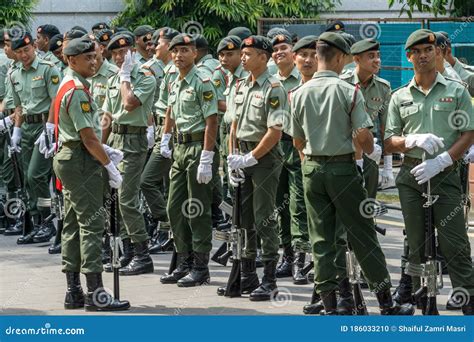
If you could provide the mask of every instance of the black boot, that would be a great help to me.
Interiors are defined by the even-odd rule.
[[[316,287],[314,285],[312,295],[310,303],[304,306],[303,309],[303,313],[309,315],[315,315],[319,314],[323,309],[324,311],[324,306],[320,296],[316,291]]]
[[[209,261],[209,253],[203,253],[193,252],[194,256],[194,260],[193,265],[190,272],[184,277],[177,281],[177,287],[191,287],[203,285],[208,285],[210,282],[210,277],[208,265]]]
[[[264,275],[261,283],[259,287],[250,293],[249,299],[252,301],[265,301],[273,299],[278,293],[278,288],[276,282],[276,269],[277,261],[264,261]]]
[[[56,235],[56,229],[54,226],[53,222],[48,222],[41,225],[39,230],[37,234],[33,237],[33,242],[38,243],[48,242],[50,239]]]
[[[284,252],[283,254],[281,263],[277,266],[276,273],[276,277],[278,278],[291,277],[292,275],[292,269],[294,258],[294,254],[293,249],[289,246],[285,246],[284,248]]]
[[[61,252],[61,243],[57,244],[55,244],[51,245],[48,249],[48,253],[51,254],[60,254]]]
[[[394,301],[393,300],[391,294],[390,289],[386,289],[378,292],[376,294],[377,299],[379,303],[379,307],[382,315],[413,315],[415,310],[412,304],[408,303],[401,305]]]
[[[80,276],[79,272],[66,272],[67,288],[64,304],[64,309],[74,309],[83,308],[85,300],[83,291],[80,282]]]
[[[129,275],[136,275],[150,273],[154,273],[154,268],[153,261],[150,256],[148,248],[148,241],[147,240],[138,243],[134,243],[134,256],[131,262],[126,266],[120,269],[120,275],[126,276]]]
[[[18,235],[22,234],[23,230],[23,223],[22,219],[13,218],[9,218],[8,221],[8,226],[5,228],[4,235],[9,236]]]
[[[474,296],[470,296],[469,298],[469,302],[466,304],[462,306],[462,311],[463,315],[474,315]]]
[[[324,310],[321,311],[321,315],[338,315],[337,306],[337,301],[336,292],[334,289],[333,291],[323,292],[322,291],[320,295],[324,306]]]
[[[102,281],[102,273],[88,273],[86,275],[87,287],[88,291],[85,298],[85,311],[121,311],[130,309],[130,304],[128,301],[116,300],[112,295],[105,291]]]
[[[187,275],[191,270],[193,262],[193,258],[192,253],[187,252],[185,253],[177,253],[177,266],[175,270],[170,274],[166,274],[159,279],[162,284],[176,284],[179,280]]]
[[[354,315],[354,300],[351,285],[348,278],[345,278],[340,281],[339,286],[339,297],[337,303],[337,309],[338,315]]]
[[[256,265],[257,268],[261,268],[264,267],[264,264],[262,260],[262,252],[260,248],[257,248]]]
[[[303,285],[308,283],[307,275],[303,275],[303,270],[305,263],[306,253],[302,252],[297,252],[295,260],[293,266],[293,283],[297,285]]]
[[[241,258],[241,294],[249,294],[257,288],[258,288],[260,284],[259,281],[258,276],[256,272],[256,263],[254,259]],[[226,287],[219,287],[217,290],[217,295],[221,296],[225,295]]]
[[[125,238],[123,239],[122,240],[123,252],[119,259],[120,267],[121,268],[125,267],[126,266],[132,261],[134,254],[134,247],[132,243],[130,238]],[[105,272],[109,273],[113,271],[113,267],[110,261],[108,263],[103,266]]]
[[[412,278],[410,275],[406,274],[404,268],[402,268],[402,271],[400,280],[399,284],[395,290],[393,294],[393,300],[399,304],[403,304],[408,303],[413,304],[412,290],[413,290],[412,282]]]
[[[164,246],[167,241],[168,241],[169,237],[169,232],[167,231],[162,230],[158,230],[150,244],[149,248],[150,254],[156,254],[163,253],[169,251],[170,251],[170,246],[172,251],[172,245],[168,246],[165,250]]]

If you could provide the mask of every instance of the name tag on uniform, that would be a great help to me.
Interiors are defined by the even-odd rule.
[[[33,81],[43,80],[45,78],[41,75],[37,76],[36,76],[32,78],[32,82]]]
[[[258,93],[254,93],[253,97],[259,99],[263,99],[263,94],[260,92],[256,92]]]
[[[400,106],[403,107],[409,106],[413,104],[413,101],[407,101],[402,103],[401,102]]]

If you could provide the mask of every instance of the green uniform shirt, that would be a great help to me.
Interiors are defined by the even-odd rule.
[[[287,93],[300,84],[301,79],[301,75],[296,67],[294,67],[288,77],[284,77],[280,75],[279,71],[277,71],[274,75],[283,85]]]
[[[5,109],[15,109],[15,106],[13,96],[13,86],[10,80],[11,75],[15,69],[17,69],[21,67],[21,63],[16,61],[11,61],[8,67],[7,76],[5,80],[5,95],[3,103]]]
[[[165,117],[166,111],[168,107],[168,99],[172,82],[176,79],[179,74],[177,69],[171,60],[167,65],[164,70],[164,77],[160,85],[159,94],[159,100],[155,104],[155,109],[157,114],[161,117]]]
[[[313,78],[305,83],[292,94],[290,99],[291,111],[291,118],[288,123],[287,133],[291,136],[307,141],[303,151],[304,155],[329,156],[343,155],[354,152],[352,137],[353,130],[361,128],[372,128],[372,121],[365,109],[365,103],[362,93],[358,91],[354,102],[355,87],[347,82],[340,79],[338,74],[332,71],[322,71],[314,74]]]
[[[205,130],[206,125],[205,121],[207,117],[217,114],[217,99],[214,87],[208,75],[194,66],[181,81],[178,77],[172,82],[168,99],[168,104],[171,108],[171,117],[175,122],[178,132],[187,133],[192,133],[201,132]]]
[[[456,57],[456,61],[453,67],[454,70],[465,83],[467,83],[469,92],[474,98],[474,67],[461,63]]]
[[[156,81],[151,72],[143,68],[139,65],[135,64],[131,72],[131,87],[136,98],[141,102],[142,105],[130,112],[125,109],[122,100],[120,88],[121,84],[119,74],[114,75],[108,80],[106,98],[102,109],[106,112],[112,113],[113,122],[117,124],[144,127],[148,126],[148,118],[151,114],[153,103],[153,98],[156,85]]]
[[[341,73],[341,75],[348,73],[355,70],[356,66],[357,65],[353,62],[350,63],[345,65]]]
[[[417,86],[414,77],[410,82],[393,93],[390,103],[385,134],[385,139],[395,136],[399,136],[417,133],[431,133],[444,139],[444,148],[440,149],[436,155],[448,150],[460,136],[462,132],[474,130],[474,115],[470,97],[466,88],[457,81],[446,79],[438,73],[434,84],[427,95]],[[404,154],[410,157],[422,159],[423,150],[419,148],[413,148]]]
[[[59,115],[59,138],[62,142],[77,141],[81,141],[80,130],[89,127],[93,129],[98,139],[101,140],[102,134],[97,106],[92,99],[87,93],[84,88],[89,88],[90,86],[86,79],[70,69],[69,69],[64,78],[61,85],[73,79],[76,85],[76,89],[69,90],[64,96],[61,101],[61,105]]]
[[[166,66],[165,65],[162,60],[157,59],[155,55],[154,57],[144,64],[143,63],[142,68],[149,70],[154,76],[156,81],[156,86],[153,101],[153,111],[154,113],[158,112],[156,107],[159,100],[161,83],[164,77],[164,70]]]
[[[94,102],[98,108],[99,115],[100,117],[103,113],[102,107],[104,103],[106,98],[107,86],[108,79],[117,74],[119,70],[118,67],[112,64],[105,59],[103,59],[103,63],[95,75],[88,79],[88,81],[90,84],[90,90],[93,96]]]
[[[355,69],[340,76],[341,79],[355,85],[359,84],[360,88],[365,100],[366,110],[370,116],[374,124],[372,131],[376,136],[381,137],[381,126],[385,127],[387,118],[388,108],[391,96],[391,87],[389,82],[383,79],[374,74],[369,84],[365,87],[363,87],[357,74]]]
[[[287,97],[287,93],[280,81],[269,73],[267,68],[253,83],[250,75],[240,81],[236,88],[235,101],[235,114],[233,120],[237,121],[237,139],[244,141],[259,142],[267,132],[268,128],[278,126],[282,127],[286,118],[289,117]]]
[[[200,70],[205,72],[209,78],[212,78],[215,69],[220,65],[219,61],[213,58],[211,54],[207,54],[200,59],[196,65],[196,67]]]
[[[138,52],[136,52],[135,57],[136,60],[139,65],[145,64],[145,63],[149,60],[144,57]]]
[[[57,67],[60,72],[62,72],[65,67],[64,63],[60,60],[50,51],[48,51],[42,56],[40,58],[46,61],[52,62]]]
[[[53,63],[41,59],[36,57],[29,69],[25,70],[23,65],[13,71],[11,75],[11,82],[13,85],[13,97],[15,106],[21,106],[23,109],[23,115],[28,114],[36,114],[48,112],[50,108],[52,99],[56,96],[61,79],[60,73]]]
[[[228,80],[228,84],[223,94],[224,94],[226,102],[226,111],[223,119],[226,124],[231,124],[235,113],[235,101],[236,87],[240,79],[244,78],[248,76],[248,72],[243,68],[241,64],[235,70],[234,74],[229,73]]]
[[[275,62],[271,57],[270,59],[267,63],[267,67],[269,72],[271,75],[275,75],[278,71],[278,68]]]
[[[214,71],[212,75],[212,82],[216,91],[217,99],[219,101],[225,101],[226,99],[224,93],[227,87],[228,79],[228,71],[226,71],[220,64]],[[218,114],[223,115],[226,113],[219,111]]]
[[[9,60],[4,52],[4,49],[0,49],[0,101],[4,99],[6,95],[6,83],[7,75],[9,67],[11,60]]]

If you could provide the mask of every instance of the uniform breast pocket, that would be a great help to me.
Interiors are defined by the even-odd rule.
[[[31,85],[32,91],[32,95],[35,97],[40,97],[47,92],[46,89],[46,85],[44,80],[39,80],[37,81],[33,81]]]
[[[190,114],[194,111],[198,109],[196,105],[196,93],[188,93],[186,92],[181,95],[182,105],[182,107],[185,112]]]
[[[14,86],[15,92],[19,94],[21,94],[21,93],[23,89],[23,85],[22,87],[21,83],[16,83]]]
[[[248,114],[250,119],[253,119],[258,120],[262,119],[264,110],[264,99],[262,98],[253,97],[251,101],[251,107]]]

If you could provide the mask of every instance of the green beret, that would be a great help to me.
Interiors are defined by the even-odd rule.
[[[31,33],[27,31],[23,31],[18,34],[18,31],[16,35],[12,35],[11,46],[12,50],[15,50],[23,47],[33,43],[33,39]]]
[[[325,29],[325,32],[330,32],[345,31],[345,26],[343,22],[339,20],[335,20],[327,25]]]
[[[350,51],[352,55],[355,55],[360,54],[367,51],[372,51],[379,50],[380,48],[380,44],[377,40],[373,39],[364,39],[353,44]]]
[[[407,40],[405,46],[405,50],[407,50],[418,44],[431,44],[435,45],[436,41],[436,37],[433,31],[425,29],[419,29],[410,34],[410,35]]]
[[[55,25],[45,24],[47,25],[42,25],[37,28],[37,33],[47,36],[50,39],[54,36],[61,33],[60,32],[59,30]]]
[[[148,41],[152,42],[152,39],[154,31],[152,32],[150,32],[143,36],[143,42],[148,43],[146,42],[150,42]]]
[[[436,41],[436,45],[444,49],[448,46],[450,46],[450,43],[449,38],[448,38],[441,32],[435,32]]]
[[[245,27],[237,27],[230,30],[227,35],[230,36],[237,36],[242,40],[247,38],[251,36],[252,34],[251,30],[249,28]]]
[[[338,49],[344,53],[346,54],[350,54],[350,50],[349,46],[346,41],[341,34],[333,32],[324,32],[319,36],[319,40],[317,41],[322,41]]]
[[[318,38],[318,37],[314,35],[310,35],[302,38],[297,42],[295,44],[293,47],[292,52],[298,52],[298,50],[306,48],[307,49],[316,49],[316,42]]]
[[[107,45],[111,39],[111,38],[113,35],[113,34],[112,30],[106,28],[99,31],[95,34],[96,39],[99,43]]]
[[[172,28],[166,27],[164,27],[154,32],[153,37],[153,41],[156,45],[157,44],[159,39],[161,38],[170,41],[176,36],[180,34],[179,31],[176,30]]]
[[[272,46],[275,46],[283,43],[293,45],[291,35],[279,34],[278,34],[272,38]]]
[[[62,47],[63,43],[63,35],[59,34],[57,34],[50,39],[49,46],[49,51],[54,51]]]
[[[241,39],[237,36],[236,35],[232,35],[224,38],[219,42],[217,49],[217,53],[219,53],[224,50],[230,51],[233,50],[239,50],[242,43]]]
[[[267,37],[271,40],[276,36],[282,34],[280,35],[285,35],[291,37],[291,34],[286,29],[279,27],[273,27],[275,28],[271,28],[267,33]]]
[[[85,35],[87,33],[87,31],[84,27],[80,26],[75,26],[73,27],[72,27],[70,31],[76,30],[84,32]]]
[[[98,22],[100,23],[97,23],[92,26],[92,30],[94,31],[95,30],[99,30],[110,29],[110,27],[107,23],[103,22]]]
[[[86,33],[81,30],[77,30],[73,29],[74,30],[67,31],[64,35],[63,39],[65,40],[63,41],[68,41],[74,39],[83,37]]]
[[[92,52],[95,50],[95,46],[94,42],[90,39],[86,37],[81,37],[83,38],[76,38],[71,40],[66,46],[63,50],[63,54],[67,56],[76,56],[85,53]]]
[[[341,31],[335,31],[338,33],[343,37],[347,44],[349,48],[351,48],[353,44],[357,43],[355,37],[351,34]]]
[[[192,36],[188,34],[184,33],[183,33],[174,37],[171,41],[169,45],[168,50],[171,51],[174,47],[179,46],[187,45],[191,45],[195,46],[196,44]]]
[[[203,35],[199,34],[195,36],[194,41],[195,39],[196,48],[199,49],[205,49],[209,47],[209,44],[207,40]]]
[[[267,37],[257,35],[253,35],[243,40],[241,45],[241,49],[246,48],[255,48],[263,50],[270,53],[273,53],[273,48],[271,42]]]
[[[122,32],[114,34],[111,38],[110,41],[107,46],[107,50],[112,50],[121,48],[125,47],[129,47],[133,46],[133,39],[131,35],[123,32]]]
[[[152,26],[148,25],[140,25],[142,26],[138,26],[133,32],[133,34],[137,37],[139,37],[147,35],[148,33],[152,33],[154,30],[154,28]]]

